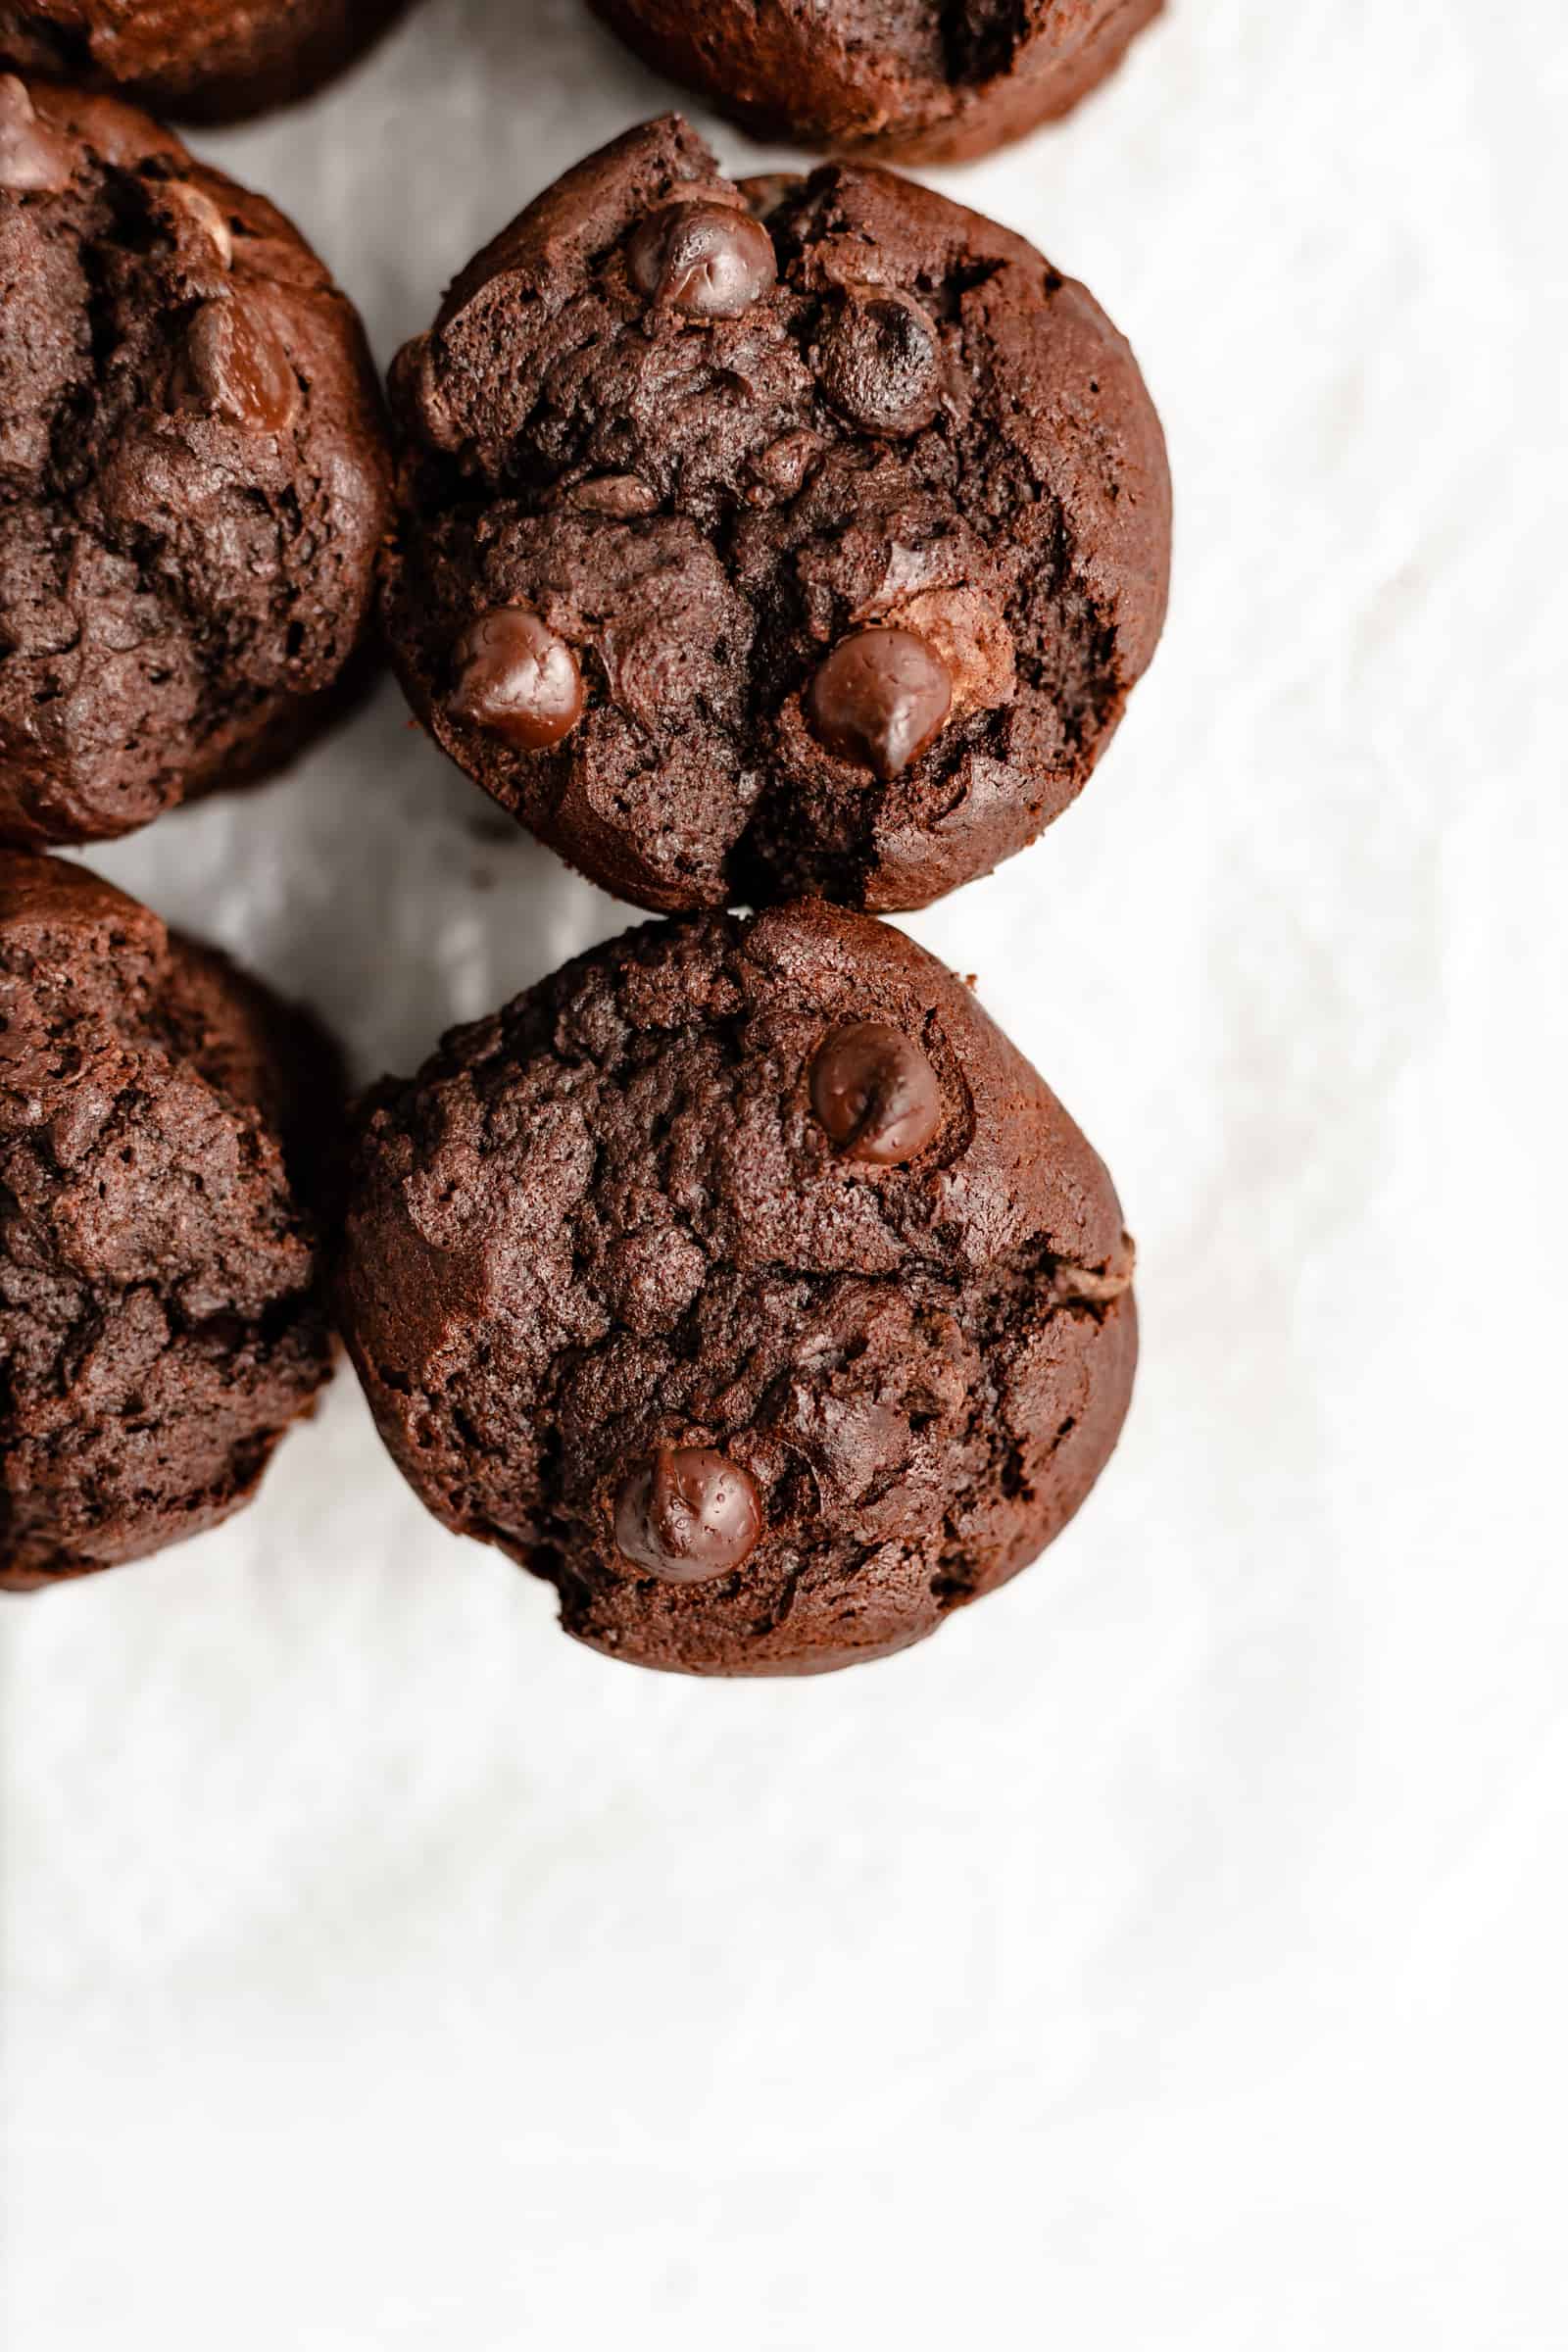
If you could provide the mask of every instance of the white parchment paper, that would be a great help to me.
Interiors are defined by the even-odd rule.
[[[1086,798],[1035,850],[908,926],[979,984],[1110,1160],[1142,1245],[1145,1368],[1124,1446],[1082,1519],[1021,1582],[903,1659],[806,1686],[699,1687],[614,1668],[559,1637],[547,1590],[435,1529],[388,1468],[347,1373],[242,1520],[156,1562],[0,1611],[3,2331],[16,2352],[513,2352],[513,2347],[1064,2347],[1066,2352],[1559,2348],[1568,2336],[1564,2204],[1568,1601],[1564,1533],[1564,359],[1568,24],[1559,0],[1298,9],[1265,0],[1176,0],[1115,83],[1067,127],[940,183],[1015,225],[1093,286],[1134,339],[1169,427],[1178,499],[1177,591],[1163,651]],[[91,862],[324,1009],[365,1073],[413,1063],[436,1038],[626,919],[519,836],[422,741],[393,691],[278,785],[170,819]],[[577,154],[669,101],[569,0],[428,0],[362,72],[302,113],[204,144],[295,214],[360,301],[383,362],[479,240]]]

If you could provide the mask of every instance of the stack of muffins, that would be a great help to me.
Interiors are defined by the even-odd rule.
[[[130,7],[125,0],[1,4],[0,270],[0,1586],[38,1587],[144,1555],[226,1517],[327,1379],[340,1330],[391,1455],[431,1512],[553,1583],[566,1630],[616,1657],[695,1673],[810,1672],[902,1648],[1036,1557],[1088,1494],[1121,1428],[1136,1360],[1131,1248],[1102,1163],[965,986],[876,914],[924,906],[1026,846],[1082,790],[1158,639],[1169,572],[1169,492],[1160,428],[1129,348],[1090,296],[1015,235],[868,160],[734,183],[677,116],[639,126],[564,175],[478,254],[391,369],[389,423],[354,310],[289,222],[114,92],[212,118],[312,85],[398,12],[387,0]],[[596,883],[661,917],[585,956],[349,1106],[336,1052],[314,1021],[51,849],[107,839],[274,768],[350,709],[383,643],[426,732],[492,799]],[[627,37],[747,122],[862,154],[974,154],[1062,110],[1107,70],[1156,3],[940,7],[932,0],[779,0],[714,13],[675,0],[598,0]]]

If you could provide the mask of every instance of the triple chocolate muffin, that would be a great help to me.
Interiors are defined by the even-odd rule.
[[[715,913],[646,926],[579,958],[492,1017],[452,1033],[416,1077],[374,1090],[357,1134],[338,1295],[340,1320],[386,1445],[417,1494],[448,1528],[492,1543],[557,1588],[564,1629],[613,1657],[703,1675],[808,1673],[901,1649],[1027,1565],[1076,1511],[1112,1449],[1129,1398],[1137,1348],[1129,1246],[1107,1172],[1055,1099],[955,977],[907,939],[859,914],[809,902],[745,918]]]
[[[1154,650],[1165,609],[1171,510],[1162,433],[1131,352],[1091,296],[1007,230],[886,171],[851,165],[735,186],[677,117],[637,128],[564,175],[476,258],[392,369],[400,510],[382,590],[386,631],[412,703],[438,742],[494,799],[600,885],[661,912],[814,895],[874,909],[921,906],[1029,843],[1081,790]]]
[[[1158,15],[1162,0],[746,0],[746,5],[703,5],[701,0],[590,0],[597,11],[650,65],[696,89],[760,139],[794,138],[809,146],[907,160],[972,159],[1070,110],[1117,66],[1134,37]]]
[[[186,119],[220,122],[250,116],[308,95],[353,61],[408,6],[408,0],[0,0],[0,60],[84,86],[121,90],[148,107]]]
[[[131,1560],[219,1523],[250,1497],[280,1437],[311,1405],[332,1363],[315,1210],[342,1096],[336,1055],[314,1026],[214,952],[171,933],[151,911],[71,863],[0,851],[0,1587],[22,1591]]]
[[[271,204],[198,162],[171,132],[121,103],[0,74],[0,843],[74,844],[123,833],[193,794],[248,780],[279,762],[333,714],[345,669],[368,635],[375,554],[387,524],[390,476],[379,399],[358,317],[297,232]]]

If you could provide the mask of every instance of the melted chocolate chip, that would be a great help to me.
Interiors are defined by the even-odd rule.
[[[580,720],[585,705],[582,675],[572,647],[530,609],[520,606],[492,611],[469,624],[452,650],[456,684],[447,704],[450,713],[462,722],[484,729],[526,751],[546,750],[563,740]]]
[[[846,288],[824,333],[817,362],[820,384],[828,400],[852,423],[872,434],[893,438],[912,435],[927,426],[940,411],[943,386],[942,355],[935,323],[918,303],[898,288],[857,283]]]
[[[773,246],[766,229],[751,216],[732,207],[710,202],[673,204],[644,220],[632,234],[627,255],[629,274],[635,287],[648,298],[706,320],[740,317],[774,286],[777,272]]]
[[[62,192],[71,182],[75,155],[75,143],[38,116],[26,87],[17,74],[0,74],[0,190],[18,194]]]
[[[209,414],[245,430],[272,434],[284,432],[299,414],[300,388],[279,334],[252,304],[236,299],[204,303],[198,310],[186,333],[180,383],[183,397]]]
[[[907,630],[890,627],[865,628],[842,640],[818,666],[806,695],[806,712],[813,732],[826,749],[844,759],[866,765],[886,782],[899,774],[931,744],[949,718],[953,697],[953,679],[945,663],[924,639]]]
[[[614,1540],[619,1552],[633,1565],[673,1583],[698,1583],[736,1569],[750,1556],[761,1533],[761,1510],[757,1489],[749,1474],[714,1448],[691,1446],[676,1448],[661,1447],[622,1482],[614,1502]]]
[[[863,1021],[831,1032],[818,1049],[810,1070],[811,1101],[815,1114],[832,1141],[847,1157],[882,1166],[910,1161],[933,1139],[942,1121],[942,1096],[937,1076],[922,1050],[904,1032],[887,1024]]]

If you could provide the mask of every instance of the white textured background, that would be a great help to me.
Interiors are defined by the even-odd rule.
[[[1567,24],[1561,0],[1297,7],[1275,0],[1179,0],[1119,79],[1069,127],[943,183],[1023,230],[1095,287],[1137,345],[1170,432],[1180,526],[1173,617],[1156,666],[1086,799],[1031,853],[910,926],[981,986],[1111,1161],[1142,1245],[1146,1361],[1128,1437],[1091,1506],[1042,1565],[906,1658],[802,1687],[701,1687],[612,1667],[557,1636],[549,1592],[427,1522],[383,1461],[347,1373],[241,1522],[160,1561],[1,1611],[4,2320],[14,2352],[833,2351],[862,2344],[1108,2352],[1558,2352],[1567,2338],[1568,1550],[1563,1532],[1568,833],[1563,569]],[[170,820],[93,862],[326,1008],[368,1072],[426,1045],[623,919],[526,842],[488,839],[482,800],[413,734],[390,688],[353,729],[265,795]],[[300,116],[206,144],[296,214],[362,303],[383,361],[478,241],[577,154],[666,101],[569,0],[432,0],[362,74]]]

